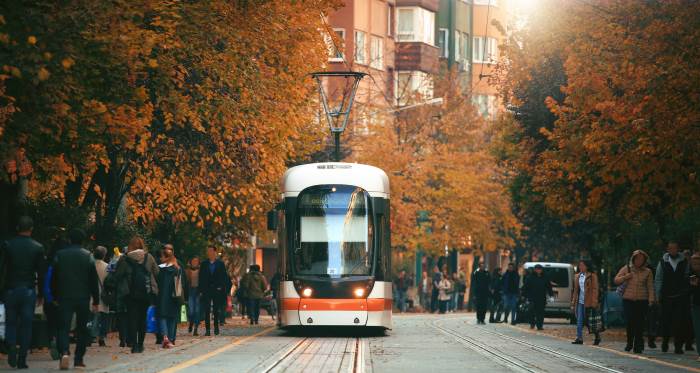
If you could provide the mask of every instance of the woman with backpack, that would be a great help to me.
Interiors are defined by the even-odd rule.
[[[167,349],[172,347],[176,340],[177,323],[181,312],[181,308],[185,300],[185,288],[184,273],[177,260],[174,253],[173,245],[165,244],[161,252],[162,258],[157,279],[159,292],[157,297],[156,306],[156,310],[160,323],[160,330],[163,337],[162,347]]]
[[[627,324],[627,343],[624,351],[630,352],[633,348],[635,353],[642,353],[644,346],[644,339],[645,321],[647,312],[649,305],[655,303],[655,292],[652,272],[647,266],[648,256],[643,250],[637,250],[632,253],[629,263],[621,268],[614,280],[615,284],[618,285],[618,293],[622,294],[626,322]]]
[[[132,353],[142,353],[144,349],[144,342],[146,331],[146,317],[148,308],[152,303],[158,292],[156,277],[159,273],[159,269],[153,256],[148,253],[142,238],[135,236],[129,243],[127,254],[121,256],[117,265],[116,274],[118,285],[118,297],[122,299],[126,306],[129,328],[128,337]]]
[[[576,344],[583,344],[583,329],[584,321],[587,320],[590,330],[595,336],[593,345],[599,345],[601,341],[599,329],[600,328],[598,308],[599,308],[599,288],[598,275],[592,270],[592,266],[589,261],[581,260],[578,265],[579,272],[574,276],[574,289],[571,301],[571,306],[576,316],[577,324],[577,329],[576,340],[571,343]]]

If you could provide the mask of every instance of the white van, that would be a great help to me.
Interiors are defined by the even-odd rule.
[[[573,289],[574,265],[563,263],[535,262],[526,262],[522,267],[528,271],[533,271],[535,266],[539,264],[543,267],[545,275],[552,284],[554,293],[554,299],[549,299],[545,308],[545,316],[550,317],[561,317],[573,320],[574,318],[571,309],[571,300]]]

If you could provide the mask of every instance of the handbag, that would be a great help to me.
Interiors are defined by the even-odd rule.
[[[148,333],[154,333],[158,332],[158,321],[156,317],[156,307],[154,306],[149,306],[147,310],[147,314],[146,331]]]
[[[615,291],[620,297],[624,296],[625,291],[627,287],[629,279],[618,286]],[[629,265],[627,265],[628,272],[626,273],[631,273],[631,269]]]
[[[589,333],[596,334],[602,332],[604,329],[602,323],[602,319],[600,314],[596,308],[587,308],[587,317],[588,323]]]

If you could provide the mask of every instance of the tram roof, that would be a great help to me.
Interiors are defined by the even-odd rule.
[[[317,163],[301,165],[288,169],[282,178],[281,189],[285,197],[296,197],[300,192],[309,187],[317,185],[327,185],[331,184],[356,186],[361,188],[368,192],[371,196],[388,198],[390,193],[388,177],[384,171],[376,167],[364,164],[331,162],[325,163]]]

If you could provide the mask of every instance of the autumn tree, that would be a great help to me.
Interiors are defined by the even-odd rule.
[[[121,207],[128,206],[129,217],[144,224],[156,221],[187,222],[209,228],[227,225],[246,230],[272,202],[276,182],[289,158],[307,155],[321,130],[315,126],[310,98],[314,84],[305,76],[325,62],[325,49],[320,32],[320,12],[338,4],[333,1],[285,2],[202,2],[138,1],[93,2],[75,1],[59,4],[52,2],[4,2],[0,10],[6,22],[0,29],[0,57],[9,76],[6,87],[18,110],[5,127],[1,143],[24,147],[38,172],[31,189],[34,198],[58,198],[68,205],[95,211],[98,237],[108,240]]]
[[[436,81],[436,91],[441,92],[444,102],[439,107],[423,106],[399,112],[393,117],[386,118],[371,129],[370,134],[362,139],[362,151],[355,153],[357,160],[382,168],[389,174],[391,181],[392,205],[392,241],[395,246],[401,246],[409,250],[415,250],[419,247],[433,253],[441,253],[446,244],[451,248],[467,247],[470,240],[475,244],[488,250],[512,246],[514,237],[517,233],[518,225],[511,213],[509,204],[501,173],[494,159],[488,151],[485,122],[475,111],[468,96],[456,80],[447,75]],[[419,225],[417,220],[422,211],[427,213],[429,221]]]

